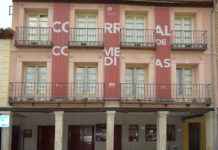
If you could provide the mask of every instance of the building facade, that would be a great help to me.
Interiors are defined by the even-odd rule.
[[[0,71],[0,92],[0,106],[3,107],[9,107],[8,99],[9,95],[9,82],[10,60],[10,53],[12,42],[12,40],[13,34],[11,30],[1,30],[0,28]],[[5,143],[0,146],[2,150],[3,149],[7,149],[7,147],[11,144],[10,141],[10,140],[4,138],[0,138],[1,143]],[[10,135],[10,128],[0,128],[0,137],[2,137],[1,134],[7,136],[9,133]],[[11,112],[9,111],[4,111],[0,110],[0,114],[3,115],[10,115]]]
[[[166,1],[162,2],[152,1],[121,1],[117,2],[105,1],[95,1],[91,2],[83,1],[68,1],[64,2],[58,1],[13,0],[13,21],[12,26],[15,31],[14,39],[10,49],[10,76],[9,95],[3,102],[8,107],[2,108],[11,115],[11,130],[2,133],[3,140],[1,145],[16,150],[127,150],[140,150],[144,149],[159,150],[214,150],[215,140],[215,113],[214,109],[215,101],[213,71],[214,50],[213,43],[213,2],[209,0],[199,1]]]

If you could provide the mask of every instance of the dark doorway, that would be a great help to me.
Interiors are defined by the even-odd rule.
[[[54,150],[54,136],[55,130],[54,126],[39,126],[38,129],[38,150]]]
[[[121,142],[122,138],[122,126],[120,125],[116,125],[114,131],[114,150],[122,150],[122,140]]]
[[[200,150],[200,123],[189,123],[189,150]]]
[[[68,137],[68,150],[94,150],[94,126],[69,126]]]
[[[11,149],[14,150],[20,150],[20,136],[21,138],[20,127],[18,126],[13,126],[12,131],[12,143],[11,147],[12,145]]]

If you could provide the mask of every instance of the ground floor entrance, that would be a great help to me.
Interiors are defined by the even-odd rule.
[[[195,116],[196,115],[190,116],[190,113],[184,112],[170,112],[166,113],[150,112],[127,112],[123,113],[119,112],[115,112],[111,116],[104,112],[95,112],[85,113],[87,112],[76,113],[64,112],[62,117],[63,121],[60,126],[60,120],[57,121],[57,117],[52,113],[39,113],[34,112],[32,113],[18,112],[13,118],[12,138],[11,149],[14,150],[54,150],[57,143],[63,147],[63,150],[106,150],[110,149],[115,150],[206,150],[207,142],[207,121],[208,117],[204,114]],[[165,146],[167,147],[164,149],[160,149],[159,146]],[[60,138],[61,143],[58,143]]]
[[[189,130],[188,128],[189,132],[189,150],[200,150],[201,145],[200,142],[201,135],[200,130],[201,130],[200,123],[189,123]]]

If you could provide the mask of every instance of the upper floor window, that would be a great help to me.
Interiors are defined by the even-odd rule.
[[[47,82],[48,75],[47,74],[47,69],[46,64],[39,64],[33,63],[31,64],[24,64],[23,81],[25,84],[25,90],[24,92],[26,96],[44,96],[46,92]]]
[[[91,66],[80,66],[76,67],[75,72],[75,77],[74,88],[75,96],[78,97],[96,97],[97,87],[98,89],[97,78],[97,66],[93,66],[95,65]]]
[[[141,13],[126,13],[125,22],[125,28],[132,29],[144,29],[145,27],[145,14]]]
[[[193,16],[184,16],[179,15],[175,16],[174,29],[175,27],[175,36],[176,36],[175,40],[177,40],[174,42],[179,43],[186,44],[190,44],[192,43],[193,35],[193,25],[194,27],[193,20],[194,20]]]
[[[40,27],[38,28],[43,27],[48,27],[48,14],[46,13],[34,13],[36,14],[32,13],[34,14],[28,14],[27,17],[27,26],[32,27]]]
[[[145,92],[145,68],[141,67],[128,67],[126,68],[125,79],[125,83],[123,84],[123,88],[124,96],[128,98],[137,98],[141,99],[144,98]]]
[[[141,43],[145,42],[145,21],[146,15],[143,13],[133,13],[127,12],[125,16],[125,29],[123,29],[123,42],[127,42]]]
[[[86,42],[90,42],[97,41],[98,37],[97,36],[97,12],[82,12],[80,11],[76,13],[76,20],[75,25],[76,29],[74,29],[74,35],[75,41]]]
[[[45,42],[49,40],[49,36],[48,19],[48,12],[31,12],[27,11],[26,16],[26,26],[24,28],[24,33],[26,34],[26,38],[24,38],[28,41],[31,41],[37,43],[35,44],[40,44],[38,43],[36,42],[41,42],[42,46],[44,41]]]
[[[176,73],[177,75],[176,80],[177,78],[177,95],[186,96],[191,96],[193,87],[193,69],[188,67],[177,67]]]

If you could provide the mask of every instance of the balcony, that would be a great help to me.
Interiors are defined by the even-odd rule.
[[[154,49],[155,47],[155,30],[147,29],[130,29],[124,28],[122,29],[121,30],[121,47],[126,48],[131,48],[146,49],[151,48],[149,49]]]
[[[81,101],[93,101],[95,102],[103,99],[103,84],[101,83],[92,82],[86,83],[57,83],[44,83],[24,82],[13,82],[15,83],[10,83],[10,94],[9,98],[11,103],[20,102],[47,102],[64,101],[74,102]],[[52,92],[55,88],[59,90],[68,90],[67,94],[66,95],[68,96],[53,96],[53,92]]]
[[[177,103],[192,104],[190,103],[199,104],[208,104],[208,106],[211,102],[211,93],[212,89],[210,85],[208,84],[202,84],[182,85],[175,84],[169,85],[157,85],[153,84],[135,83],[121,83],[121,100],[125,102],[131,102],[138,101],[148,103],[171,103],[169,104]],[[156,93],[158,92],[156,91],[164,89],[165,91],[170,93],[168,97],[163,98]]]
[[[103,48],[104,45],[103,44],[104,29],[102,28],[71,28],[70,31],[70,36],[69,47],[90,47],[90,48],[94,47],[94,48],[98,47]]]
[[[62,103],[66,102],[70,103],[81,102],[104,102],[104,83],[89,82],[89,83],[80,82],[68,83],[45,83],[23,82],[14,82],[10,84],[10,94],[9,99],[11,104],[16,103],[38,103],[42,102],[44,103],[57,102]],[[211,104],[212,90],[211,85],[207,84],[178,85],[177,84],[167,85],[161,85],[138,83],[121,83],[121,97],[119,98],[122,102],[127,103],[131,102],[138,103],[169,104],[202,104],[209,105]],[[66,96],[54,96],[53,92],[55,87],[59,87],[58,90],[64,89],[66,91]],[[158,89],[165,89],[166,91],[170,91],[169,97],[162,98],[158,93]]]
[[[51,33],[51,28],[47,27],[18,27],[16,28],[15,39],[15,46],[18,47],[35,47],[48,48],[52,46]]]
[[[175,30],[177,31],[173,31],[172,45],[172,49],[175,50],[188,50],[203,51],[207,49],[207,31],[188,30],[187,30]]]

